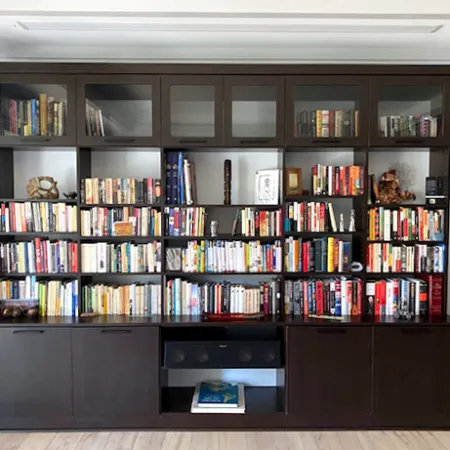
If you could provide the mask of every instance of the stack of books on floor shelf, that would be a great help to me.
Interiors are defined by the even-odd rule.
[[[243,383],[228,383],[220,381],[208,381],[199,383],[196,385],[191,405],[191,413],[206,413],[235,414],[245,414],[245,391]]]

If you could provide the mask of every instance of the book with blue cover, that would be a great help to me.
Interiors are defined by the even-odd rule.
[[[200,383],[200,386],[198,398],[198,406],[205,407],[211,406],[216,407],[237,407],[239,402],[239,397],[238,384],[219,381],[209,381]]]

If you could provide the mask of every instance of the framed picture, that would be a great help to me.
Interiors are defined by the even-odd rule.
[[[280,178],[280,171],[277,169],[271,169],[269,170],[261,170],[256,173],[255,184],[255,204],[278,204],[279,200],[279,196],[280,186],[279,182]]]
[[[286,196],[302,195],[302,168],[288,167],[285,170],[285,192]]]

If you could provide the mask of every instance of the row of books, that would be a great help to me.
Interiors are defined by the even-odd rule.
[[[82,289],[82,293],[81,312],[102,315],[150,316],[151,315],[161,315],[161,285],[149,283],[143,284],[134,283],[123,285],[111,285],[102,283],[86,285]]]
[[[285,281],[285,291],[284,308],[285,314],[296,315],[306,315],[310,314],[325,315],[340,317],[347,316],[361,316],[363,304],[363,282],[360,278],[349,279],[342,277],[319,280],[297,280],[293,281],[289,280]]]
[[[435,210],[431,210],[421,207],[403,207],[393,210],[380,207],[368,210],[369,232],[369,240],[399,240],[410,241],[415,240],[428,241],[439,241],[444,239],[445,233],[445,212],[443,209]]]
[[[350,271],[351,258],[350,257],[350,242],[345,241],[332,237],[319,238],[311,240],[295,239],[291,237],[285,241],[285,270],[289,272],[318,272],[331,273],[336,272],[341,273]]]
[[[77,232],[77,207],[73,205],[68,205],[65,203],[33,202],[10,202],[1,204],[0,229],[1,232]]]
[[[280,209],[273,211],[256,210],[253,208],[243,208],[237,213],[235,222],[233,225],[232,235],[240,234],[241,236],[256,237],[272,237],[281,236],[282,232],[282,210]]]
[[[101,109],[90,105],[86,104],[86,132],[87,136],[105,136],[104,124],[103,119],[103,114]]]
[[[288,218],[285,219],[284,224],[284,232],[325,232],[331,230],[335,232],[337,231],[337,226],[333,207],[332,203],[322,202],[295,202],[287,204],[287,208]]]
[[[340,110],[315,110],[311,111],[303,111],[296,114],[296,136],[305,137],[353,137],[359,135],[360,117],[360,110],[354,110],[346,111]]]
[[[165,233],[169,236],[205,236],[206,210],[204,207],[189,207],[185,208],[173,207],[166,207],[164,211],[165,215]]]
[[[38,97],[26,100],[10,99],[7,102],[8,113],[4,113],[8,124],[4,126],[4,134],[15,136],[64,136],[66,133],[66,102],[58,101],[44,93],[40,93]]]
[[[33,241],[19,242],[10,242],[0,244],[0,271],[3,273],[73,273],[78,271],[78,243],[63,240],[57,241],[53,241],[37,238]]]
[[[420,116],[404,115],[384,115],[379,117],[379,131],[382,137],[436,137],[438,134],[439,121],[438,117],[434,117],[425,115]]]
[[[81,210],[81,236],[116,236],[122,234],[136,236],[161,236],[161,210],[149,207],[138,207],[93,207],[87,210]],[[124,226],[124,222],[128,222],[130,225]]]
[[[165,297],[165,314],[170,316],[210,314],[256,314],[260,313],[266,316],[280,313],[281,285],[279,279],[260,283],[256,286],[247,286],[225,282],[216,282],[196,283],[177,278],[167,281]]]
[[[375,244],[369,244],[367,250],[367,272],[396,273],[407,272],[405,273],[420,272],[443,273],[445,265],[445,244],[432,245],[418,244],[414,246],[396,245],[388,243],[377,243]]]
[[[81,244],[82,271],[86,273],[161,273],[161,243],[155,241],[142,244],[137,244],[129,242],[125,242],[118,244],[113,244],[104,242],[84,244]]]
[[[189,241],[186,248],[166,248],[166,269],[169,271],[180,271],[194,273],[205,273],[226,272],[231,273],[235,272],[239,273],[248,272],[252,273],[267,272],[281,272],[282,268],[282,250],[281,241],[277,241],[272,244],[262,244],[258,241],[243,242],[241,241],[215,241],[204,240],[200,241]]]
[[[143,178],[141,181],[134,178],[87,178],[81,180],[80,199],[83,204],[144,204],[159,204],[161,201],[161,180],[154,178]]]
[[[189,205],[197,203],[197,194],[196,185],[195,166],[193,161],[191,161],[184,157],[182,152],[168,152],[165,157],[166,177],[166,203],[170,205],[175,204],[185,204]]]
[[[312,187],[313,195],[326,195],[331,196],[335,195],[352,196],[364,194],[364,166],[329,166],[318,164],[312,167]]]

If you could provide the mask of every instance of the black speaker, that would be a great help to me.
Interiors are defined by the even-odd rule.
[[[437,177],[427,177],[426,180],[426,196],[434,196],[438,195],[438,186]]]
[[[206,342],[198,341],[165,341],[164,363],[164,367],[173,369],[226,368],[278,368],[282,366],[281,349],[281,345],[280,341],[268,341],[264,342],[252,341],[210,341]]]

